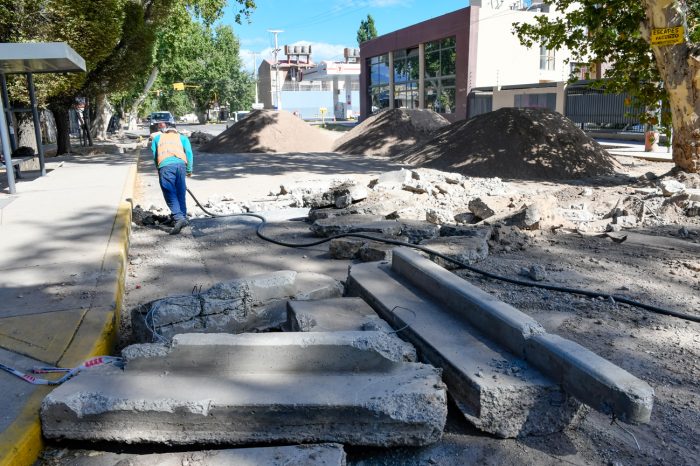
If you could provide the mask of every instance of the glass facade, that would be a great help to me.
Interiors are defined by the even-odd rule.
[[[388,64],[388,54],[367,58],[367,68],[369,71],[369,94],[371,102],[371,109],[370,113],[374,113],[382,109],[389,107],[389,82],[390,72]]]
[[[425,107],[440,113],[455,113],[456,103],[456,41],[455,36],[436,41],[425,43]]]
[[[393,72],[394,86],[394,108],[419,108],[420,93],[419,84],[420,73],[419,64],[419,48],[416,46],[411,48],[393,51],[393,70],[389,69],[388,54],[372,57],[366,61],[369,76],[368,92],[371,103],[371,114],[389,107],[389,75]],[[452,36],[439,40],[425,43],[424,95],[426,108],[442,113],[453,113],[456,109],[456,37]]]

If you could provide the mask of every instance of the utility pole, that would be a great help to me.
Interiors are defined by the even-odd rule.
[[[250,53],[253,57],[254,61],[254,65],[253,72],[255,87],[255,103],[257,104],[259,103],[258,86],[257,64],[256,58],[258,53],[256,52],[250,52]]]
[[[267,31],[274,34],[274,48],[273,52],[274,56],[275,76],[275,86],[277,101],[277,109],[280,110],[282,109],[281,96],[279,82],[279,63],[277,57],[278,52],[281,50],[278,46],[278,34],[284,32],[283,30],[276,30],[272,29]]]

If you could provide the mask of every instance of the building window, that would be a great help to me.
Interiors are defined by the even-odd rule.
[[[442,113],[453,113],[456,109],[456,38],[453,36],[436,41],[425,43],[425,102],[426,108]]]
[[[366,60],[369,76],[368,91],[371,103],[371,113],[374,113],[384,108],[389,108],[389,83],[390,71],[388,65],[388,54],[372,57]]]
[[[546,71],[550,71],[555,70],[555,50],[548,49],[544,46],[540,46],[540,70]]]
[[[418,93],[419,65],[419,58],[418,47],[394,52],[394,104],[395,108],[418,108],[419,104]]]

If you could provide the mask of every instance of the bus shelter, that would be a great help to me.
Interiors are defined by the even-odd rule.
[[[85,60],[67,44],[62,43],[0,43],[0,85],[1,89],[0,108],[0,138],[2,145],[10,194],[15,194],[15,181],[11,154],[17,147],[17,142],[13,134],[9,130],[13,113],[27,112],[32,113],[34,129],[41,172],[41,177],[46,174],[39,116],[33,79],[33,74],[46,73],[86,72]],[[30,108],[11,108],[7,88],[6,76],[11,74],[25,74],[27,79],[27,86],[30,99]]]

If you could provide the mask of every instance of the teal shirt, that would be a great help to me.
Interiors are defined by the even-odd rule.
[[[159,168],[169,165],[179,163],[183,163],[183,161],[177,157],[169,157],[164,160],[158,166],[157,161],[157,148],[160,137],[160,132],[153,137],[151,148],[156,166]],[[188,138],[180,133],[180,137],[187,159],[187,173],[192,173],[193,169],[193,154],[191,144]]]

